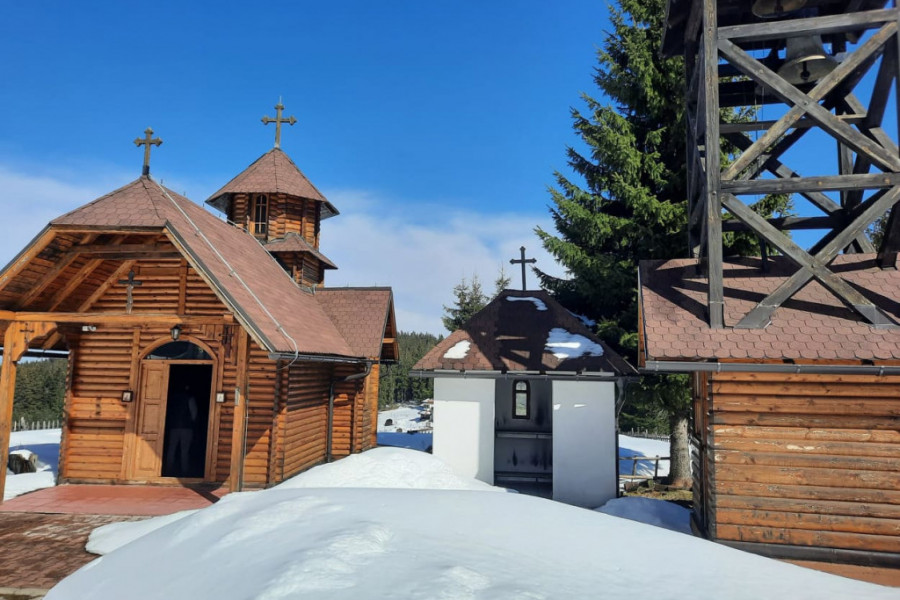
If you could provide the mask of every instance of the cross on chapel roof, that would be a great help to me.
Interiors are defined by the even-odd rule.
[[[536,263],[536,259],[532,258],[528,259],[525,258],[525,246],[520,247],[521,259],[510,259],[510,264],[521,264],[522,272],[522,291],[526,291],[526,263],[531,264]]]
[[[281,123],[287,123],[292,126],[298,121],[293,115],[282,119],[282,112],[284,108],[280,98],[279,101],[275,106],[276,112],[276,118],[271,118],[266,115],[261,119],[264,125],[271,123],[276,123],[275,141],[274,148],[280,148]]]
[[[144,159],[142,171],[142,175],[145,176],[149,175],[150,147],[152,145],[158,146],[162,144],[162,140],[159,138],[152,138],[153,132],[152,128],[148,127],[145,131],[145,138],[136,138],[134,142],[136,146],[140,147],[141,145],[145,146],[144,151]]]

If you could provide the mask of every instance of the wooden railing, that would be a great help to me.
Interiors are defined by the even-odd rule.
[[[659,462],[662,460],[670,460],[670,456],[628,456],[630,457],[619,456],[619,461],[632,461],[631,471],[629,475],[620,471],[620,480],[642,480],[657,479],[659,472]],[[638,474],[637,471],[638,462],[651,461],[654,465],[654,472],[652,476],[645,474]]]

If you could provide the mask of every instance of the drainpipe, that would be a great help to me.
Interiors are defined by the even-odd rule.
[[[343,383],[357,380],[368,376],[371,371],[373,361],[366,361],[364,371],[344,377],[332,379],[329,391],[329,400],[327,418],[326,455],[326,463],[332,462],[333,429],[334,409],[334,391],[336,383]]]

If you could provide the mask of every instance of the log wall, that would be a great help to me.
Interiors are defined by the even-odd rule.
[[[900,377],[891,376],[736,373],[699,374],[693,383],[697,410],[695,414],[695,519],[706,535],[719,541],[832,549],[865,553],[900,553],[900,478],[896,472],[900,461]]]

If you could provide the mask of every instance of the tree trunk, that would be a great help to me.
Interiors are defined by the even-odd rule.
[[[671,432],[670,437],[670,461],[669,484],[674,487],[685,489],[691,489],[692,479],[690,457],[689,424],[689,417],[685,414],[671,414],[670,419]]]

